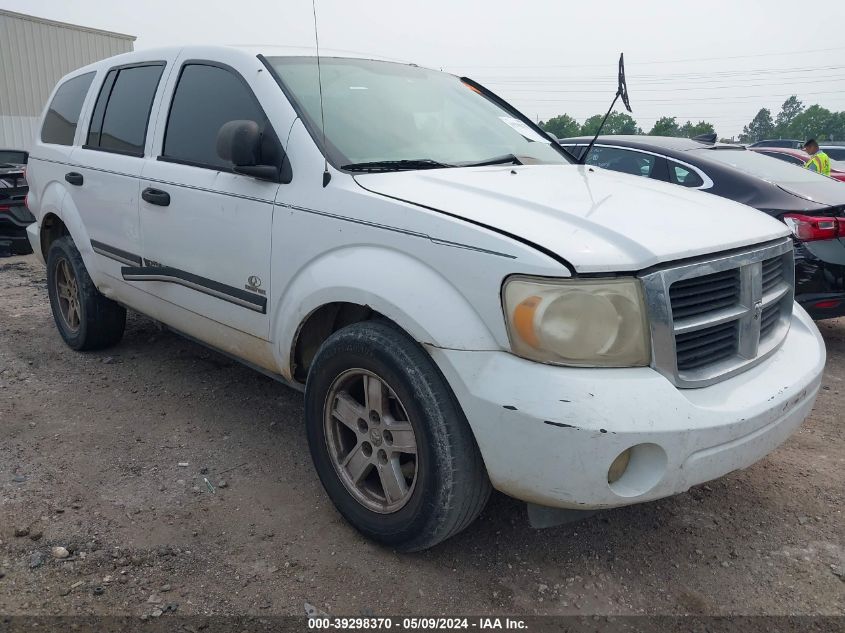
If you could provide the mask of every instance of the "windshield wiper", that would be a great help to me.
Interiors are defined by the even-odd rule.
[[[461,167],[473,167],[506,164],[512,164],[521,165],[523,164],[515,154],[506,154],[501,156],[495,157],[477,162],[465,163],[460,164]]]
[[[429,159],[402,159],[400,160],[388,160],[353,163],[341,166],[342,169],[353,171],[364,171],[371,172],[390,171],[413,170],[443,168],[455,167],[453,165],[444,163]]]

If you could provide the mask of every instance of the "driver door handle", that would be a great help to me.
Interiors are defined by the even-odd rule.
[[[142,199],[148,203],[160,206],[169,206],[170,202],[170,197],[168,193],[159,189],[147,188],[142,191]]]

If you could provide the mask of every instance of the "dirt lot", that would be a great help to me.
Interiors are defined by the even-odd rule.
[[[0,614],[163,614],[302,614],[305,601],[334,615],[465,614],[845,614],[845,440],[842,421],[845,402],[845,319],[821,324],[829,355],[823,390],[809,420],[786,444],[756,466],[664,501],[607,512],[573,525],[542,531],[528,529],[523,506],[503,496],[494,496],[481,518],[463,533],[432,551],[404,556],[369,543],[345,524],[329,503],[312,468],[304,437],[301,395],[226,358],[159,329],[149,320],[132,314],[123,343],[107,352],[75,353],[63,345],[50,316],[43,269],[30,257],[0,261]],[[50,550],[58,545],[69,550],[68,558],[56,559]]]

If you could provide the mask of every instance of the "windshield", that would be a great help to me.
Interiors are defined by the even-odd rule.
[[[337,167],[389,161],[406,161],[395,167],[411,169],[464,165],[491,161],[499,163],[572,163],[547,138],[455,76],[410,65],[362,59],[320,57],[327,157]],[[280,77],[286,92],[293,101],[317,141],[321,144],[320,121],[320,101],[316,57],[269,57],[268,61]]]
[[[820,178],[827,178],[798,165],[791,164],[757,152],[740,149],[703,149],[694,151],[707,152],[707,158],[729,165],[747,173],[772,182],[781,183],[818,182]]]

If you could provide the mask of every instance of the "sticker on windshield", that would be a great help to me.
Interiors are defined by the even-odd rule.
[[[548,143],[549,141],[531,128],[525,123],[514,117],[501,116],[500,119],[502,121],[528,140],[537,142]]]

